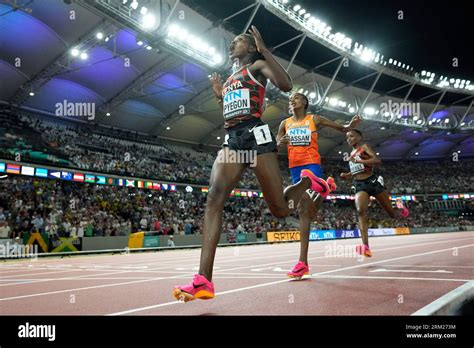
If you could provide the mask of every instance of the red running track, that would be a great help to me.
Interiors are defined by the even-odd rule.
[[[310,244],[309,261],[312,275],[307,279],[298,282],[286,278],[286,272],[297,262],[299,243],[292,243],[218,248],[214,278],[217,293],[215,299],[206,301],[199,300],[186,303],[177,302],[170,294],[174,285],[187,283],[197,271],[200,249],[172,250],[124,255],[77,256],[68,258],[6,261],[0,264],[0,315],[409,315],[474,278],[474,232],[452,233],[379,237],[371,239],[372,258],[359,258],[351,254],[359,240],[318,241]]]

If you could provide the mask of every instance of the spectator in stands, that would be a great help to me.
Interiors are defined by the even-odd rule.
[[[185,225],[185,234],[188,235],[192,234],[193,225],[192,225],[190,220],[188,218],[188,220]]]
[[[34,229],[40,232],[44,232],[44,228],[43,227],[44,221],[40,214],[36,214],[35,218],[32,221],[32,223],[34,227]]]
[[[153,225],[154,226],[153,229],[155,231],[160,231],[161,229],[161,223],[159,219],[156,219]]]
[[[0,219],[0,239],[4,239],[9,238],[11,237],[10,232],[11,232],[10,228],[7,223],[5,219]]]
[[[140,221],[140,229],[141,227],[142,231],[146,231],[147,230],[148,222],[146,218],[144,216]]]

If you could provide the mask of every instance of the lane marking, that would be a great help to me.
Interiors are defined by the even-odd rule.
[[[453,247],[445,249],[437,250],[424,253],[399,257],[387,260],[383,260],[367,263],[367,264],[352,266],[347,267],[336,270],[328,271],[317,273],[315,274],[319,275],[323,274],[327,274],[340,271],[345,270],[363,267],[382,263],[390,261],[398,260],[419,256],[421,256],[433,254],[446,251],[451,251],[454,249],[461,249],[469,247],[474,246],[474,244],[468,244],[470,245],[466,245],[457,247]]]
[[[382,269],[378,269],[369,271],[370,273],[383,272],[397,272],[406,273],[448,273],[452,274],[454,272],[450,271],[442,270],[441,269],[432,271],[428,270],[404,270],[388,269],[380,268]]]
[[[474,268],[474,266],[465,266],[447,265],[385,265],[385,267],[402,267],[421,268]]]
[[[125,263],[118,260],[104,262],[100,264],[113,266],[128,265],[138,263],[153,264],[160,263],[160,264],[186,260],[199,260],[199,254],[191,257],[184,257],[180,256],[175,259],[166,259],[156,260],[156,253],[165,258],[169,251],[169,256],[177,256],[172,254],[179,252],[199,252],[199,249],[189,249],[187,250],[168,250],[166,254],[154,252],[155,255],[136,254],[124,255],[101,255],[93,257],[85,254],[82,259],[73,260],[67,260],[77,266],[87,266],[91,267],[95,264],[88,264],[93,259],[102,259],[101,261],[105,258],[113,258],[123,256],[129,258],[133,257],[134,259],[147,256],[145,260],[132,260],[128,259]],[[413,244],[413,240],[422,241],[437,239],[432,237],[445,237],[445,235],[408,235],[403,237],[408,239],[401,242],[390,242],[386,243],[391,237],[380,237],[380,243],[371,245],[376,246],[406,244],[407,246]],[[252,249],[262,249],[270,246],[273,248],[285,248],[294,245],[290,244],[277,244],[267,245],[252,245],[244,247],[255,247]],[[16,263],[0,264],[0,269],[10,268],[23,266],[29,260],[21,259]],[[45,267],[49,263],[53,264],[64,261],[59,259],[46,259],[41,261]],[[357,245],[357,239],[346,239],[342,240],[337,240],[337,243],[344,243]],[[288,256],[296,254],[297,250],[288,254],[282,255],[280,251],[272,252],[271,255],[280,256]],[[217,263],[226,261],[221,261],[220,258],[235,258],[235,255],[223,255],[218,257]],[[464,236],[472,231],[467,232],[461,232],[453,233],[448,237],[454,237],[454,235]],[[325,245],[336,242],[336,240],[331,240],[327,241],[319,241],[318,244]],[[310,254],[317,254],[325,251],[319,250],[309,250]],[[228,247],[229,251],[241,246]],[[255,252],[243,253],[250,255],[255,254]],[[439,241],[451,241],[452,239],[447,240],[443,239]],[[168,266],[159,269],[173,268]],[[225,251],[226,247],[218,250]],[[194,266],[195,263],[186,266]],[[245,259],[239,259],[240,262]],[[33,262],[37,263],[37,259]],[[228,260],[232,262],[236,260]],[[266,252],[268,256],[270,253]],[[83,261],[87,262],[85,265]],[[33,265],[29,265],[31,268]]]
[[[337,272],[344,270],[365,267],[369,265],[378,264],[391,261],[427,255],[451,250],[455,249],[452,246],[451,248],[443,249],[422,253],[393,258],[374,262],[366,264],[346,267],[339,269],[313,274],[312,276],[316,275],[320,275]],[[158,308],[175,304],[180,304],[180,301],[173,301],[169,302],[160,304],[137,308],[119,312],[112,313],[107,315],[115,316],[139,312],[146,310]],[[248,290],[268,286],[279,284],[287,282],[292,281],[292,279],[284,279],[274,282],[264,283],[257,285],[235,289],[215,294],[217,295],[222,295]],[[469,244],[471,245],[458,246],[457,249],[460,249],[474,246],[474,244]]]
[[[324,275],[320,276],[311,276],[311,278],[318,279],[373,279],[378,280],[376,279],[387,280],[424,280],[437,281],[460,282],[468,282],[471,280],[469,279],[443,278],[431,278],[409,277],[400,277],[378,276],[361,276],[341,275]]]
[[[26,295],[11,297],[4,298],[0,298],[0,301],[5,301],[38,296],[44,296],[52,294],[62,293],[72,291],[80,291],[84,290],[95,289],[96,287],[92,286],[90,287],[78,288],[61,290],[49,292],[39,293],[35,293]],[[166,277],[158,277],[150,279],[127,282],[118,283],[114,284],[109,284],[96,286],[100,288],[112,286],[124,285],[157,280],[168,279],[180,278],[185,275],[176,275],[178,276]],[[448,242],[444,240],[428,243],[421,243],[416,245],[421,245],[443,243]],[[347,268],[337,269],[342,270],[358,267],[364,267],[370,264],[362,264]],[[240,267],[231,268],[226,271],[248,268],[250,266],[242,266]],[[468,239],[472,239],[472,237],[468,238],[454,239],[450,240],[457,242],[460,240]],[[276,263],[274,262],[270,263],[258,265],[258,266],[273,265]],[[326,258],[324,257],[317,257],[308,259],[308,260]],[[278,263],[285,263],[294,262],[294,260],[284,262],[275,262]],[[287,281],[292,279],[285,279],[282,281]],[[401,258],[396,258],[391,260],[397,260]],[[451,250],[455,248],[446,249],[446,250]],[[332,271],[326,271],[329,272],[338,271],[334,270]],[[383,262],[392,261],[390,260],[384,261]],[[190,277],[194,274],[189,274]],[[394,248],[388,248],[389,250]],[[324,274],[324,272],[318,274]],[[381,249],[380,251],[385,249]],[[175,301],[179,303],[181,302]]]
[[[48,278],[42,279],[40,278],[39,277],[37,281],[29,281],[25,284],[32,284],[48,282],[60,280],[81,280],[85,278],[83,277],[95,277],[107,275],[113,275],[125,273],[131,273],[128,271],[123,271],[119,272],[111,272],[99,274],[90,274],[79,276],[75,276],[59,278]],[[24,285],[22,284],[24,283],[12,283],[8,284],[0,284],[0,287],[3,287],[17,285]],[[0,281],[13,281],[20,282],[25,279],[0,279]],[[105,278],[103,279],[107,279],[109,278]]]
[[[47,274],[55,274],[68,272],[75,271],[72,269],[67,269],[69,270],[53,271],[49,272],[33,273],[21,274],[5,276],[1,276],[0,279],[10,279],[16,277],[28,276],[33,275],[33,276]]]
[[[182,304],[182,302],[178,301],[169,302],[155,305],[153,305],[124,311],[108,314],[105,316],[116,316],[133,313],[135,312],[158,308],[172,305],[177,304]],[[217,296],[223,295],[240,291],[242,291],[261,287],[278,284],[290,281],[292,279],[285,279],[283,280],[275,281],[273,282],[260,284],[252,286],[230,290],[214,294]]]
[[[3,298],[0,299],[0,301],[5,301],[25,298],[50,295],[54,294],[63,293],[74,291],[79,291],[100,288],[140,283],[166,279],[182,278],[185,275],[178,275],[180,276],[168,277],[158,277],[150,279],[140,280],[135,281],[101,285],[79,288],[68,289],[49,292],[39,293]],[[363,267],[371,264],[375,264],[412,257],[439,252],[467,247],[471,246],[473,245],[466,245],[468,246],[454,247],[421,254],[416,254],[414,255],[379,261],[374,263],[364,264],[344,268],[320,273],[318,274],[323,274],[348,269]],[[284,280],[270,283],[264,283],[257,286],[259,287],[291,281],[293,279],[282,279]],[[154,306],[164,306],[172,304],[182,303],[178,301],[174,301]],[[418,244],[418,245],[435,244],[442,242],[445,243],[448,241],[437,241],[435,242]],[[235,292],[247,290],[251,288],[240,288],[229,291]],[[128,310],[129,313],[143,311],[142,308]],[[249,266],[230,268],[229,271],[237,269],[248,268]],[[462,239],[453,239],[449,241],[457,242],[466,238],[460,238]],[[226,294],[231,292],[224,292],[216,294]],[[321,259],[325,257],[317,257]],[[275,262],[271,263],[275,265]],[[189,274],[191,277],[193,274]]]

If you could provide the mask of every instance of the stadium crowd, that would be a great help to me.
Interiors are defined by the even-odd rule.
[[[208,183],[213,162],[217,152],[200,152],[184,147],[171,149],[144,137],[139,141],[137,136],[121,131],[120,135],[109,135],[79,126],[54,122],[22,115],[19,122],[34,130],[43,141],[46,148],[52,148],[62,154],[65,160],[69,161],[70,167],[93,171],[175,182],[202,184]],[[455,193],[472,192],[474,188],[474,161],[470,160],[446,161],[387,161],[376,167],[375,172],[383,177],[390,192],[396,194],[439,193]],[[351,182],[339,180],[340,173],[349,171],[347,162],[323,158],[322,165],[326,176],[334,176],[338,185],[337,193],[351,193]],[[259,185],[252,170],[247,169],[238,185],[239,188],[258,189]],[[282,158],[280,162],[281,174],[286,185],[290,183],[286,159]],[[0,157],[13,158],[14,152],[0,151]],[[26,136],[22,141],[27,141]]]
[[[19,237],[22,233],[39,231],[54,236],[110,236],[125,235],[137,231],[157,231],[161,234],[191,234],[202,233],[202,227],[206,195],[200,192],[166,191],[153,191],[144,189],[109,186],[44,179],[35,179],[19,177],[10,177],[0,181],[0,231],[3,237]],[[293,229],[296,213],[286,219],[277,219],[272,216],[264,199],[256,197],[231,197],[225,207],[223,223],[223,232],[243,233]],[[369,210],[370,227],[426,227],[459,226],[466,222],[456,217],[443,215],[439,212],[431,211],[426,204],[419,202],[408,202],[411,213],[409,219],[395,221],[388,219],[384,212],[374,203]],[[312,228],[321,229],[356,229],[357,216],[352,201],[339,201],[325,201]]]
[[[160,192],[131,188],[101,186],[59,181],[12,177],[0,181],[0,235],[16,237],[25,232],[39,231],[54,235],[101,236],[126,235],[135,231],[158,231],[162,234],[188,234],[201,233],[206,195],[202,193]],[[71,168],[182,183],[208,184],[211,170],[216,152],[199,151],[190,147],[164,145],[151,138],[119,130],[97,130],[93,128],[21,115],[20,117],[6,118],[0,128],[0,158],[11,159],[21,153],[21,160],[34,162],[38,160],[66,163]],[[376,173],[383,176],[390,192],[396,194],[439,193],[461,193],[474,191],[474,160],[456,161],[386,162],[376,168]],[[297,215],[279,220],[272,216],[263,198],[232,197],[226,205],[223,226],[225,232],[245,233],[292,229]],[[377,204],[373,204],[369,214],[371,227],[392,227],[396,226],[425,227],[458,226],[464,223],[456,217],[443,215],[439,212],[430,210],[425,202],[409,202],[411,214],[408,220],[394,222],[389,220]],[[357,216],[352,201],[325,201],[313,228],[324,229],[356,229]],[[339,180],[339,173],[348,171],[347,162],[322,159],[325,176],[335,176],[338,186],[337,193],[351,193],[352,182]],[[237,187],[259,189],[254,173],[248,168]],[[280,162],[281,173],[285,186],[290,183],[286,161],[283,157]]]

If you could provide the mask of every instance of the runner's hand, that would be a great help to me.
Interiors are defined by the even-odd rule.
[[[250,34],[254,37],[256,43],[257,49],[257,51],[261,54],[269,50],[266,47],[262,37],[260,33],[257,28],[253,25],[252,25],[251,29],[249,29]]]
[[[358,164],[356,163],[361,163],[360,160],[353,158],[355,157],[351,157],[350,156],[349,161]]]
[[[351,178],[352,177],[351,173],[341,173],[340,176],[342,179],[346,180]]]
[[[355,115],[351,120],[349,127],[352,129],[358,127],[362,121],[363,120],[361,116],[359,115]]]
[[[215,72],[211,75],[210,82],[211,80],[211,83],[212,89],[216,98],[218,99],[222,99],[222,95],[223,87],[221,79],[221,75],[220,75]]]
[[[290,139],[288,135],[285,135],[278,141],[277,146],[286,145],[288,144]]]

